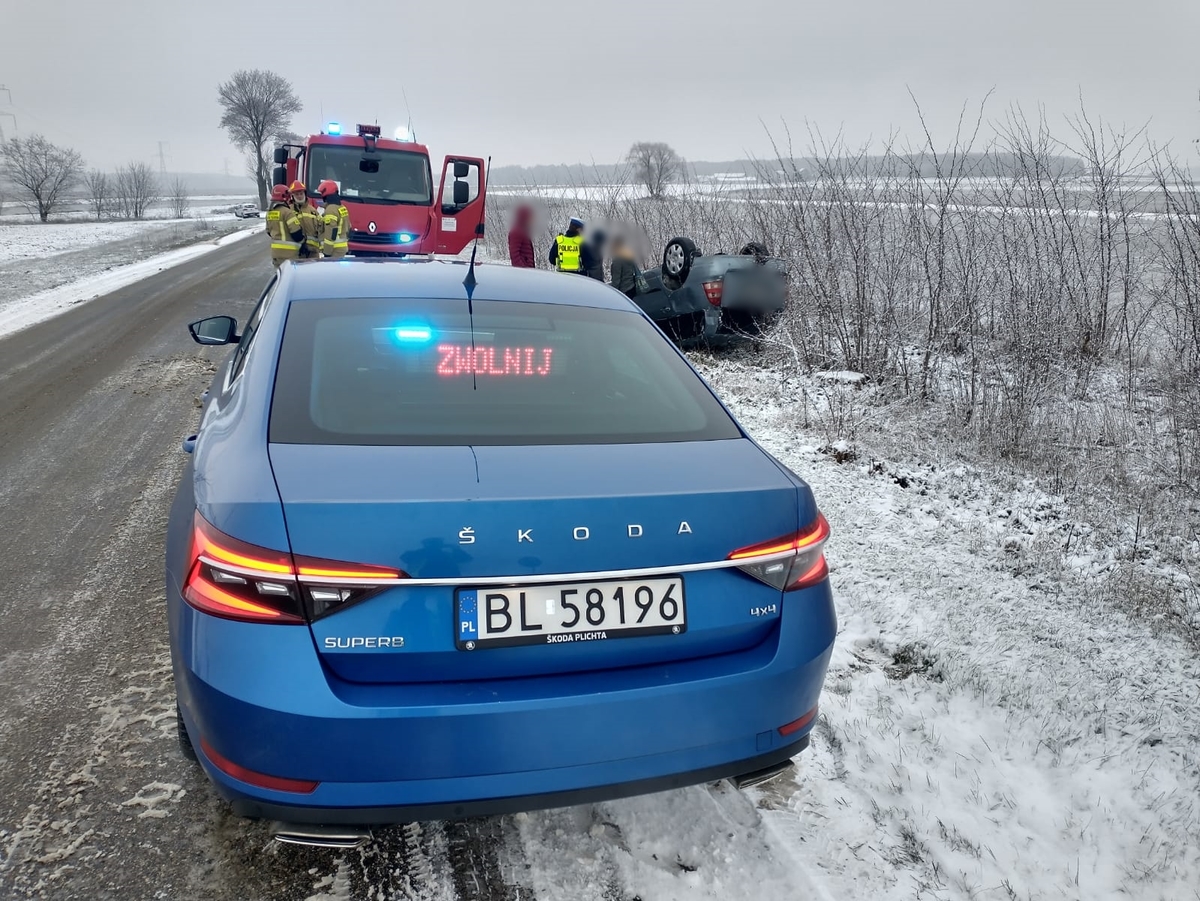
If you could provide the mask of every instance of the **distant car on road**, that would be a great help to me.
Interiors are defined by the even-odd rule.
[[[260,217],[261,211],[258,203],[243,203],[233,207],[233,212],[236,218],[256,218]]]
[[[823,550],[829,529],[808,485],[750,439],[680,353],[629,300],[596,281],[528,270],[437,261],[283,264],[240,331],[232,317],[214,316],[190,324],[197,343],[234,346],[212,383],[171,512],[166,547],[166,594],[181,739],[238,815],[271,819],[276,839],[306,844],[357,844],[367,825],[563,806],[729,778],[742,785],[779,774],[808,743],[837,627]]]
[[[643,271],[644,287],[639,287],[634,301],[679,344],[712,343],[758,337],[775,322],[786,306],[788,298],[787,272],[783,262],[770,256],[763,244],[748,243],[739,254],[702,255],[690,239],[677,236],[666,245],[661,266]]]

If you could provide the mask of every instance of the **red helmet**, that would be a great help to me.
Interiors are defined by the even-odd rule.
[[[323,198],[340,193],[336,181],[326,179],[318,185],[317,192]]]
[[[307,193],[305,184],[299,180],[294,180],[288,188],[289,193]]]
[[[289,195],[288,187],[283,184],[278,184],[273,187],[271,193],[271,200],[274,201],[286,202]]]

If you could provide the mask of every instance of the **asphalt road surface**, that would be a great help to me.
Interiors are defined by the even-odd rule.
[[[178,749],[163,597],[163,535],[171,496],[185,460],[179,443],[198,423],[199,399],[227,348],[204,349],[190,342],[184,325],[207,314],[229,313],[244,320],[271,274],[261,241],[249,240],[226,247],[0,341],[0,898],[138,899],[301,899],[311,897],[528,898],[510,818],[386,829],[365,850],[347,853],[275,845],[263,824],[235,819]]]

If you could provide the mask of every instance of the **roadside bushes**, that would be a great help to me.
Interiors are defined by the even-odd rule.
[[[757,162],[754,182],[680,184],[653,200],[628,177],[617,184],[529,189],[545,211],[538,258],[570,216],[624,222],[640,235],[644,263],[655,266],[667,239],[688,234],[706,252],[735,252],[749,240],[762,241],[789,266],[791,304],[766,344],[767,359],[784,374],[846,369],[867,376],[868,392],[831,385],[848,403],[879,405],[926,439],[1021,466],[1110,521],[1114,542],[1130,544],[1120,529],[1144,510],[1141,547],[1185,542],[1174,567],[1190,576],[1193,599],[1200,577],[1200,323],[1200,194],[1188,171],[1139,132],[1126,133],[1093,121],[1083,109],[1056,134],[1043,117],[1032,121],[1015,108],[993,125],[965,118],[949,148],[937,147],[926,132],[916,147],[893,142],[872,152],[810,133],[808,155],[797,159],[788,141],[771,160]],[[501,256],[502,229],[489,236]],[[495,195],[491,222],[507,199]]]
[[[631,177],[618,184],[529,189],[543,209],[545,227],[538,243],[539,258],[570,215],[623,223],[640,235],[643,262],[654,266],[667,239],[687,234],[706,252],[735,252],[749,240],[762,241],[789,266],[792,304],[769,344],[794,367],[858,371],[902,398],[943,411],[950,426],[1009,458],[1039,460],[1060,438],[1045,431],[1047,421],[1064,418],[1061,408],[1101,387],[1105,402],[1131,408],[1147,398],[1147,382],[1174,372],[1173,389],[1151,403],[1173,423],[1157,452],[1174,459],[1177,483],[1200,488],[1199,411],[1191,393],[1200,373],[1200,198],[1187,173],[1138,133],[1127,134],[1093,122],[1084,110],[1066,123],[1066,137],[1055,137],[1045,119],[1030,120],[1014,109],[989,130],[980,117],[964,124],[948,150],[939,149],[926,134],[917,148],[890,144],[874,154],[810,134],[812,149],[799,161],[787,146],[773,160],[759,162],[754,183],[676,185],[663,199],[650,199]],[[502,255],[503,230],[494,230],[492,251]],[[1096,372],[1120,373],[1119,388],[1107,376],[1098,387]],[[507,199],[492,196],[494,222]]]

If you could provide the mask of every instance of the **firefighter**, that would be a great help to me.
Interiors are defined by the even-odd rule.
[[[300,250],[300,256],[309,259],[319,259],[321,248],[322,222],[319,211],[309,198],[305,184],[298,180],[294,180],[289,187],[292,208],[300,223],[303,234],[303,243]]]
[[[549,251],[549,261],[557,271],[564,272],[580,273],[586,271],[584,256],[585,247],[583,235],[584,223],[581,219],[572,217],[569,222],[568,228],[565,233],[557,236]]]
[[[332,259],[340,259],[346,255],[348,251],[350,228],[350,214],[345,205],[341,203],[338,186],[334,180],[325,180],[320,183],[317,190],[323,201],[322,220],[323,224],[322,239],[322,250],[324,257]]]
[[[266,230],[271,240],[271,258],[274,266],[279,267],[283,261],[298,259],[303,237],[303,233],[299,220],[290,206],[288,189],[286,185],[280,184],[272,188],[270,206],[266,215]]]

